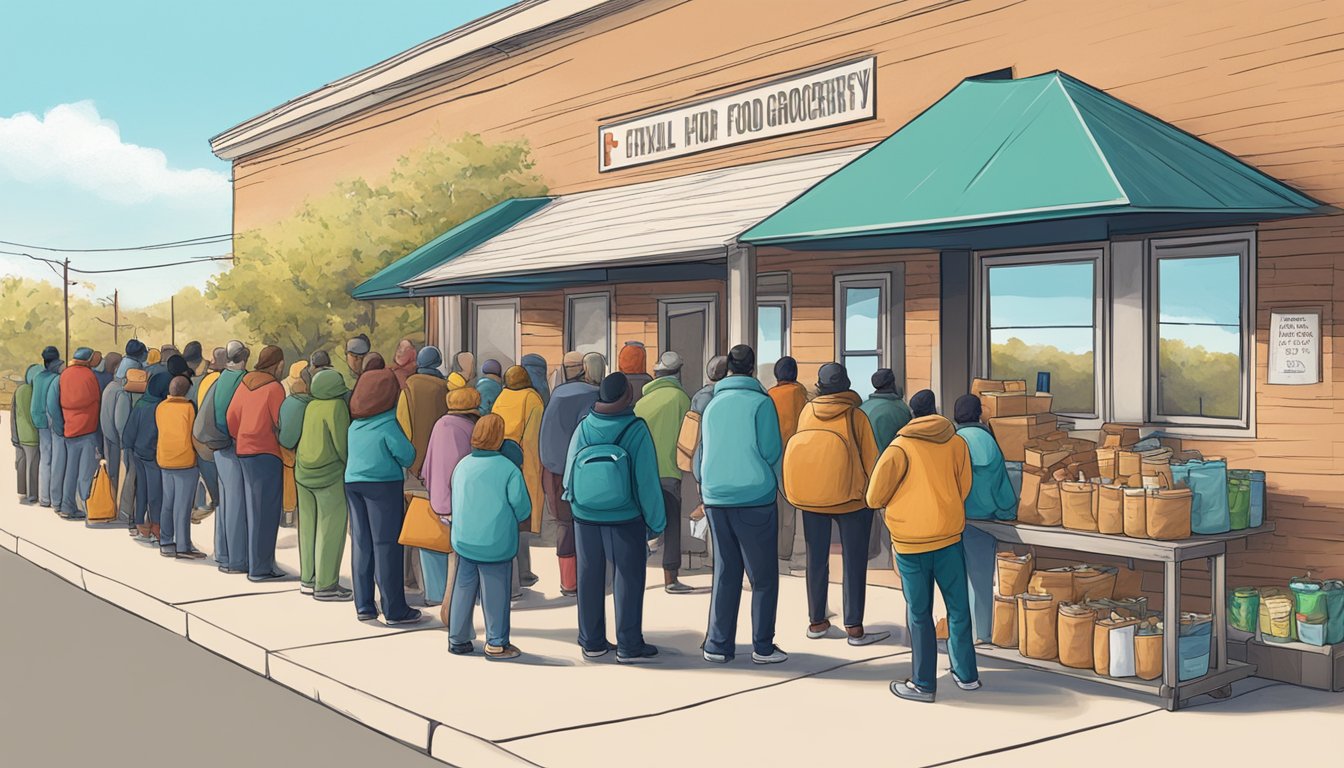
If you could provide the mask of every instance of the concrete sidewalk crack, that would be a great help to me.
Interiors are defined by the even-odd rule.
[[[1012,751],[1064,738],[1086,732],[1115,725],[1160,712],[1166,712],[1164,708],[1159,707],[1154,709],[1106,722],[1086,726],[1062,733],[1043,737],[1022,743],[984,751],[922,766],[922,768],[937,768],[974,759]]]

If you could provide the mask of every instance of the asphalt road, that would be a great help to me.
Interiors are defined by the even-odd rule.
[[[0,765],[30,768],[61,768],[84,765],[106,768],[149,768],[157,766],[367,766],[381,768],[427,768],[443,764],[377,733],[79,589],[7,551],[0,548]]]

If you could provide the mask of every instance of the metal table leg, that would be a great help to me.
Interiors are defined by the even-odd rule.
[[[1179,677],[1178,644],[1180,622],[1181,562],[1164,562],[1163,623],[1163,685],[1161,691],[1165,701],[1166,709],[1174,711],[1179,707]]]
[[[1212,626],[1211,667],[1221,671],[1228,667],[1226,620],[1227,601],[1226,590],[1226,555],[1218,555],[1211,558],[1212,590],[1212,604],[1211,608]]]

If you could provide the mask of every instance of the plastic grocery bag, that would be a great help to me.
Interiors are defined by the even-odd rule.
[[[1191,527],[1194,534],[1215,534],[1228,532],[1231,528],[1228,493],[1226,460],[1221,459],[1194,460],[1172,466],[1173,480],[1176,484],[1183,483],[1189,487],[1193,495],[1191,510]]]

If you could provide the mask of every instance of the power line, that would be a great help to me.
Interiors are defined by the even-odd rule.
[[[19,248],[25,248],[50,252],[71,253],[87,253],[116,252],[140,250],[151,250],[211,244],[232,240],[232,233],[219,234],[182,240],[124,247],[82,248],[65,248],[44,246],[1,240],[0,245],[6,245]]]
[[[148,270],[182,265],[197,264],[213,261],[232,261],[235,257],[231,254],[215,256],[198,257],[188,260],[167,263],[143,265],[139,266],[98,270],[88,270],[69,267],[67,271],[82,274],[108,274]],[[21,252],[0,250],[0,254],[26,257],[35,261],[44,263],[55,272],[58,278],[62,277],[61,272],[57,271],[56,266],[65,266],[64,262],[44,258]]]

